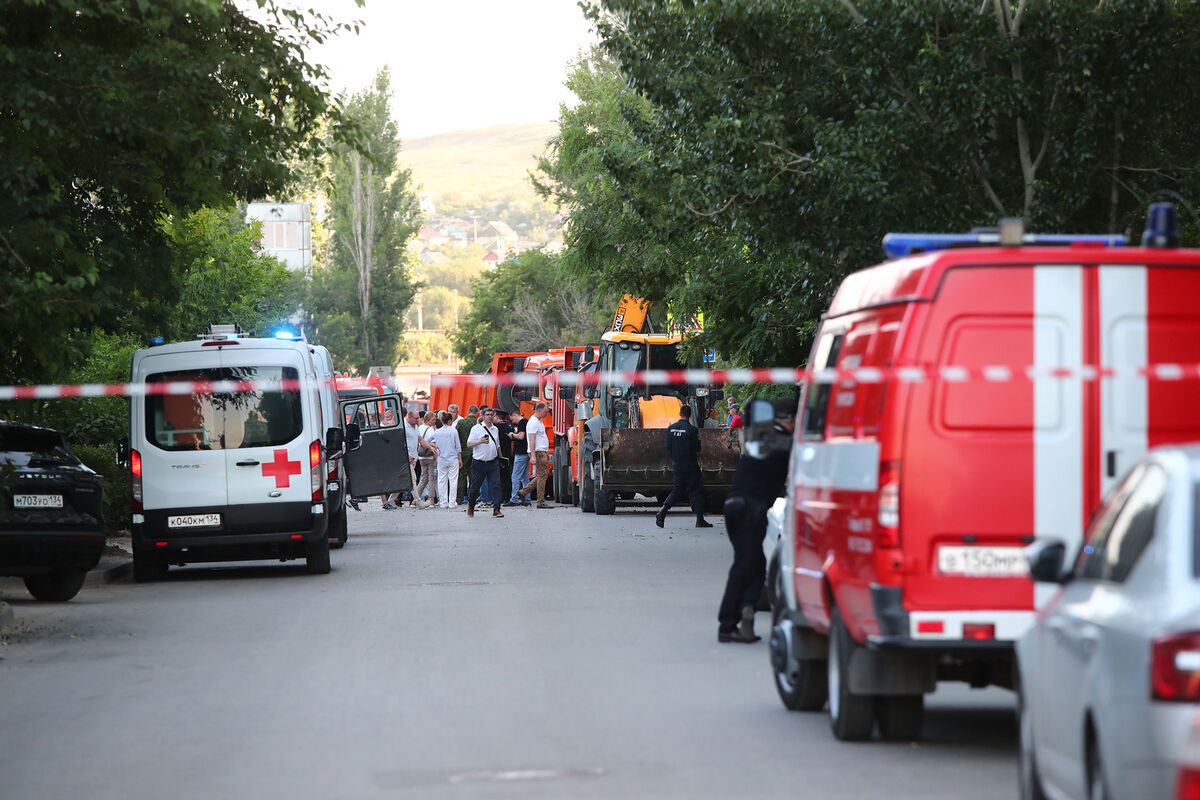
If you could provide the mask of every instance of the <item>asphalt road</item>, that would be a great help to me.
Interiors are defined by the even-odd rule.
[[[602,798],[1015,798],[1014,698],[1006,692],[949,686],[932,697],[920,742],[843,744],[832,739],[825,714],[787,713],[774,695],[765,641],[749,646],[717,643],[715,614],[731,552],[721,526],[699,532],[682,512],[657,530],[650,510],[620,509],[615,517],[586,516],[574,509],[507,509],[504,520],[441,510],[383,512],[377,502],[351,518],[351,539],[327,576],[308,576],[297,562],[186,567],[157,584],[89,586],[67,606],[32,602],[18,581],[0,579],[0,598],[11,602],[19,622],[0,635],[0,798],[90,798]]]

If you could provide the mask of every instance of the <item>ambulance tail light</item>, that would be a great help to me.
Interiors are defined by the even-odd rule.
[[[878,528],[877,545],[881,548],[895,548],[900,546],[900,496],[901,464],[897,460],[880,463],[878,499]]]
[[[324,500],[324,493],[325,485],[321,462],[321,445],[319,440],[314,440],[310,445],[310,465],[311,485],[312,493],[311,497],[313,501],[320,501]]]
[[[131,482],[132,486],[132,510],[139,512],[143,510],[142,464],[141,454],[136,450],[130,450],[130,457]]]
[[[1151,697],[1156,701],[1200,703],[1200,631],[1161,636],[1152,642],[1151,677]]]

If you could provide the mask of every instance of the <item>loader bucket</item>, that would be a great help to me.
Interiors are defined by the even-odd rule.
[[[601,432],[600,460],[603,486],[610,490],[639,492],[646,495],[652,495],[671,490],[673,484],[673,471],[670,455],[666,448],[666,430],[662,428],[640,429],[605,428]],[[701,450],[698,460],[706,490],[726,490],[730,487],[740,453],[739,439],[736,430],[711,428],[700,430]]]

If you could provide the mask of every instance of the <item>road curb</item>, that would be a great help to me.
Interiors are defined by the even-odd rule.
[[[115,558],[102,558],[98,565],[89,572],[84,585],[110,584],[126,578],[132,573],[132,561],[129,559]]]

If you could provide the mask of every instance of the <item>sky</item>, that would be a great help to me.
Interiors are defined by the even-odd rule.
[[[380,66],[389,65],[394,93],[393,107],[401,139],[420,138],[431,134],[509,124],[551,122],[557,119],[560,103],[573,103],[573,95],[563,86],[568,63],[595,40],[590,25],[574,0],[368,0],[361,9],[351,0],[309,0],[299,4],[336,18],[365,22],[357,36],[348,33],[310,51],[311,60],[327,65],[334,91],[354,91],[367,86]]]

